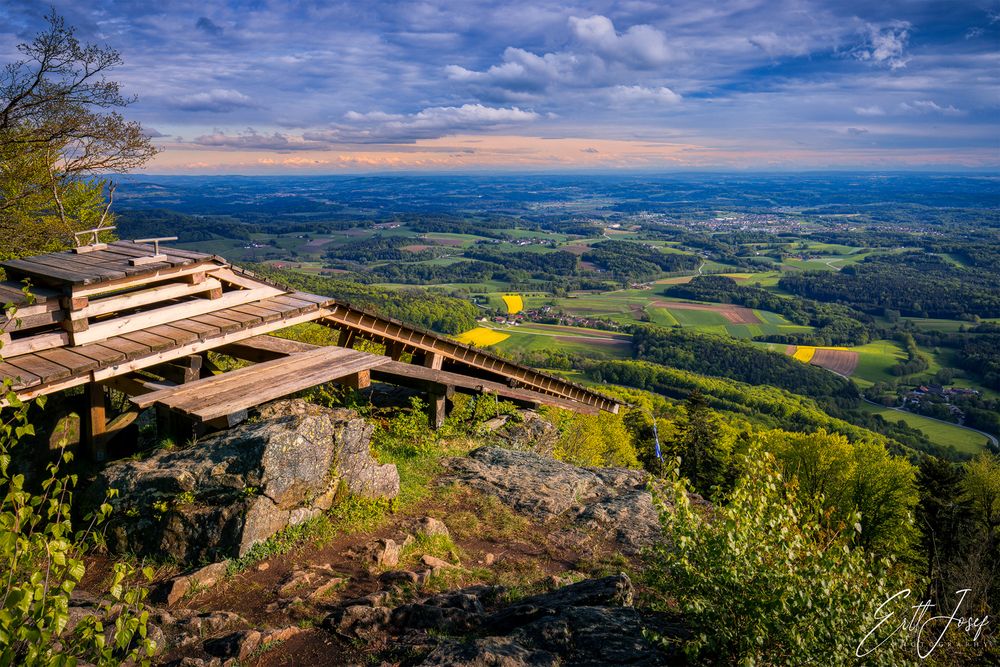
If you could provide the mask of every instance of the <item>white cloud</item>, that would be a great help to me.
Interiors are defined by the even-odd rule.
[[[611,19],[600,15],[595,15],[587,18],[570,17],[569,24],[571,31],[579,42],[609,60],[626,63],[646,68],[652,68],[672,60],[674,56],[663,33],[650,25],[634,25],[623,33],[618,33]]]
[[[252,127],[241,133],[232,135],[216,129],[212,134],[197,137],[191,141],[197,145],[214,148],[227,148],[243,150],[274,150],[280,152],[324,148],[323,144],[305,141],[300,137],[278,133],[268,134],[262,134]]]
[[[871,24],[866,24],[867,36],[867,43],[855,52],[857,58],[861,60],[886,65],[893,70],[905,67],[909,59],[904,53],[909,37],[910,22],[895,21],[887,26],[881,27]]]
[[[872,106],[860,107],[855,107],[854,111],[857,115],[869,117],[882,116],[886,114],[885,110],[881,107],[877,105],[870,105]]]
[[[899,111],[906,113],[920,113],[924,114],[931,113],[953,116],[962,115],[962,111],[952,105],[942,106],[931,100],[915,100],[909,103],[904,102],[899,105]]]
[[[420,139],[430,139],[463,132],[473,132],[527,123],[542,118],[538,113],[514,107],[490,107],[479,104],[466,104],[460,107],[430,107],[413,114],[391,114],[377,111],[365,113],[351,111],[344,115],[344,121],[327,129],[307,132],[303,136],[304,140],[334,143],[411,143]]]
[[[233,89],[225,89],[217,88],[208,91],[181,96],[174,99],[171,104],[175,109],[186,111],[200,111],[216,113],[223,113],[242,108],[253,108],[258,107],[251,98]]]
[[[772,31],[751,36],[748,40],[751,44],[772,57],[784,56],[788,55],[795,56],[806,55],[809,51],[809,45],[804,37],[800,35],[779,35]]]
[[[654,103],[666,105],[675,105],[681,103],[682,97],[669,88],[665,87],[659,87],[649,88],[635,85],[633,86],[617,86],[612,89],[611,94],[613,101],[625,103]]]

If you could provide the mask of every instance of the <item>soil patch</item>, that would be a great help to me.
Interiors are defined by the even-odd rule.
[[[666,308],[672,310],[695,310],[717,312],[732,324],[761,324],[761,321],[751,308],[729,304],[703,304],[684,302],[658,301],[653,303],[654,306]]]
[[[856,351],[842,350],[837,350],[817,349],[810,361],[811,364],[824,368],[844,376],[850,376],[856,369],[859,359],[859,355]]]

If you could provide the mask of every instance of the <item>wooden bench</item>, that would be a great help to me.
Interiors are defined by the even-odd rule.
[[[199,422],[208,423],[234,415],[261,404],[312,387],[336,380],[350,379],[355,383],[366,383],[370,369],[391,361],[385,357],[339,347],[322,347],[257,364],[219,375],[133,397],[130,400],[140,408],[162,406]]]

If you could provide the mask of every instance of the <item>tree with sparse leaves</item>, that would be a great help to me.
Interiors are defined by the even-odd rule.
[[[135,100],[122,94],[120,84],[107,78],[108,72],[123,62],[119,53],[112,48],[81,43],[61,17],[53,12],[47,17],[48,27],[30,42],[17,46],[22,58],[0,69],[0,258],[48,251],[71,244],[74,231],[111,225],[110,207],[115,187],[106,175],[129,172],[145,163],[157,152],[137,121],[128,121],[117,111]]]

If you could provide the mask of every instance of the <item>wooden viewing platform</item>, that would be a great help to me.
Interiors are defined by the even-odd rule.
[[[431,400],[430,411],[435,426],[443,419],[447,398],[455,391],[490,393],[529,405],[548,404],[587,413],[618,410],[620,402],[565,379],[502,359],[494,354],[330,298],[287,289],[232,266],[221,257],[163,246],[157,255],[153,246],[128,240],[3,262],[8,281],[0,283],[0,302],[15,305],[16,311],[0,319],[0,375],[22,400],[86,385],[89,402],[87,435],[97,458],[103,458],[103,445],[114,430],[130,420],[118,418],[109,426],[105,416],[105,387],[128,393],[137,410],[151,406],[207,428],[234,424],[253,406],[333,380],[363,389],[374,379],[428,391]],[[318,347],[265,335],[303,322],[315,322],[339,330],[337,347]],[[254,363],[249,367],[226,373],[211,370],[204,355],[209,349]],[[352,349],[360,339],[384,346],[384,356]]]

